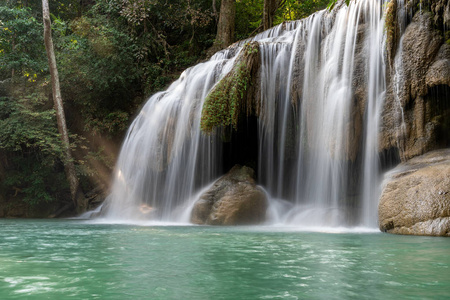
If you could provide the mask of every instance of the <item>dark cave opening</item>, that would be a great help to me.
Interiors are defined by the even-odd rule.
[[[399,164],[401,162],[400,153],[399,149],[396,147],[392,147],[388,149],[385,149],[381,152],[379,153],[380,163],[380,169],[382,173],[383,173]]]
[[[244,165],[250,167],[255,171],[255,177],[258,172],[258,124],[257,117],[252,115],[244,118],[240,118],[237,131],[230,126],[223,130],[222,168],[224,173],[228,172],[235,164]]]
[[[425,99],[427,106],[428,119],[433,122],[437,124],[436,133],[436,144],[437,148],[445,148],[450,147],[450,86],[446,85],[438,85],[430,89]]]

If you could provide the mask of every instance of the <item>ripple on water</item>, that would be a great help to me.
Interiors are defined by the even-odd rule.
[[[443,299],[450,294],[450,239],[428,239],[421,237],[405,237],[368,233],[316,233],[296,231],[260,230],[244,227],[142,227],[118,225],[84,224],[74,221],[38,222],[31,228],[29,221],[17,220],[15,228],[9,227],[1,233],[3,237],[20,236],[20,239],[3,240],[0,253],[0,299],[25,299],[40,298],[63,299],[71,296],[81,299],[210,299],[214,296],[218,299],[322,299],[421,299],[428,298]],[[84,230],[92,235],[77,234]],[[40,248],[41,244],[55,246]],[[0,219],[0,225],[8,223]]]
[[[24,294],[29,295],[45,293],[53,290],[53,287],[57,284],[50,281],[50,277],[38,276],[20,276],[18,277],[7,277],[3,280],[10,285],[9,287],[14,289],[14,294]]]

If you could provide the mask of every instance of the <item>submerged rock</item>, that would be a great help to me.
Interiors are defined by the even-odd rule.
[[[229,172],[217,180],[209,190],[202,194],[200,198],[195,204],[191,214],[191,222],[197,224],[220,225],[234,225],[255,224],[263,222],[265,219],[268,201],[266,195],[263,190],[256,185],[254,179],[254,171],[250,167],[235,165]]]
[[[413,159],[396,167],[389,175],[388,181],[385,185],[382,193],[379,205],[379,225],[381,231],[397,234],[420,235],[450,236],[450,149],[431,152]]]

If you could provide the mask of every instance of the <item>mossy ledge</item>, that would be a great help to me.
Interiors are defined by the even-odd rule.
[[[385,16],[385,20],[386,42],[386,46],[388,54],[389,63],[392,67],[398,44],[399,34],[399,29],[397,21],[397,0],[392,0],[386,5]]]
[[[244,115],[259,114],[259,82],[258,78],[260,63],[259,42],[250,42],[244,46],[236,60],[232,70],[219,81],[208,94],[202,109],[201,124],[202,131],[206,133],[211,133],[214,128],[221,126],[225,127],[230,125],[236,130],[240,116]]]

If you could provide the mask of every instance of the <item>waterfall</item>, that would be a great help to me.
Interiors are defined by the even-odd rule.
[[[210,60],[188,69],[165,91],[156,94],[149,99],[129,128],[116,167],[112,191],[104,206],[106,218],[131,220],[152,218],[160,220],[176,221],[180,210],[192,207],[193,196],[228,170],[224,168],[226,135],[221,127],[211,134],[202,133],[200,127],[202,108],[205,98],[214,85],[230,71],[244,44],[250,41],[258,41],[261,57],[259,96],[260,113],[256,120],[256,131],[249,134],[257,135],[256,165],[258,182],[270,196],[271,215],[277,215],[277,222],[305,226],[376,226],[377,204],[379,194],[378,137],[379,121],[385,94],[384,32],[383,1],[379,0],[353,0],[348,7],[340,1],[332,11],[320,11],[303,20],[283,23],[250,39],[237,43],[213,56]],[[283,212],[273,212],[282,206]]]

